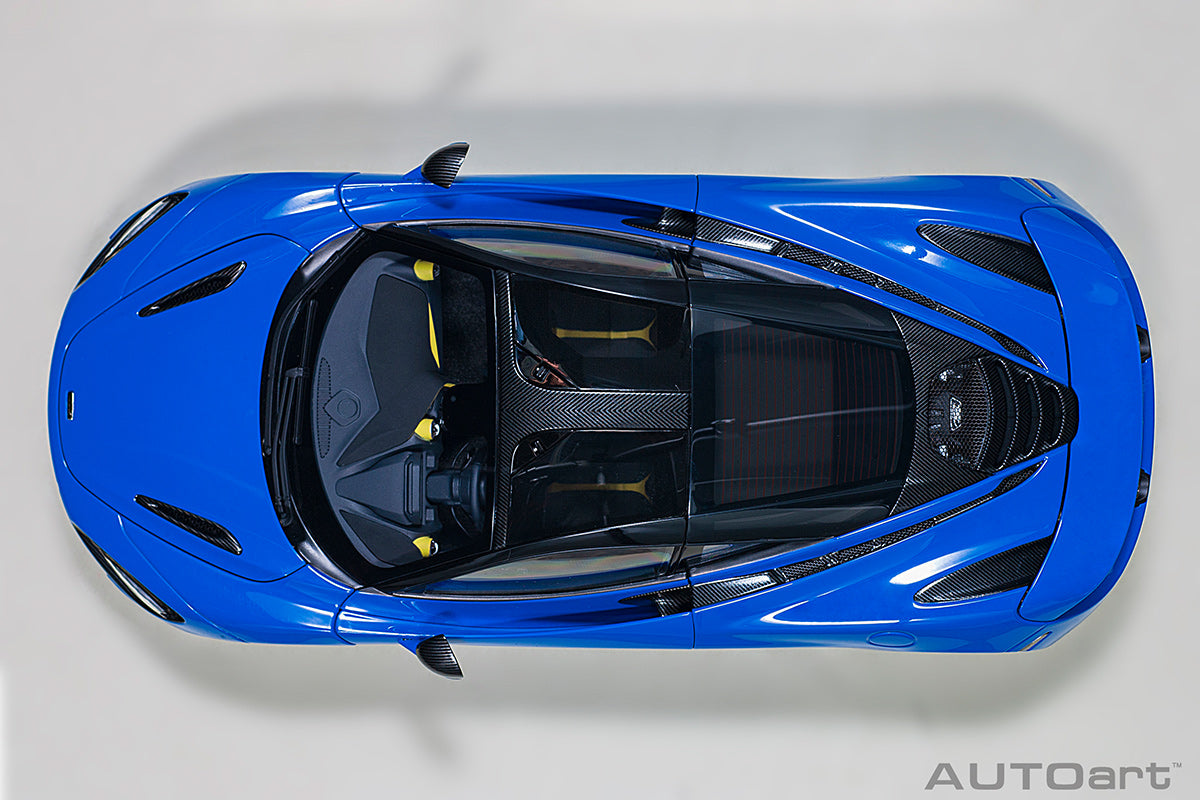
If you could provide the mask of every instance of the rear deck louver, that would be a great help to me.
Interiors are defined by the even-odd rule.
[[[242,551],[241,545],[229,531],[220,525],[196,514],[142,495],[136,495],[135,500],[138,504],[166,520],[213,545],[236,555],[240,555]]]
[[[919,226],[916,231],[925,239],[947,253],[973,264],[1035,289],[1053,294],[1054,290],[1049,274],[1036,249],[1031,243],[996,234],[947,225],[927,223]]]
[[[913,596],[916,602],[930,604],[960,601],[984,597],[1015,589],[1029,586],[1036,576],[1049,549],[1053,536],[1031,542],[967,565],[927,585]]]
[[[240,276],[246,267],[246,262],[238,262],[176,290],[141,309],[138,313],[138,317],[147,317],[217,293],[230,287]]]

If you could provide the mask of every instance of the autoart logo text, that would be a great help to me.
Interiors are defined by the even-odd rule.
[[[1058,790],[1088,789],[1105,790],[1145,789],[1165,790],[1171,787],[1171,770],[1182,765],[1178,761],[1167,765],[1152,762],[1144,766],[1087,766],[1074,762],[1055,762],[1047,764],[1028,762],[981,764],[972,761],[965,770],[944,761],[935,767],[925,787],[926,790],[951,789],[999,790],[1006,787],[1028,791],[1035,786]]]

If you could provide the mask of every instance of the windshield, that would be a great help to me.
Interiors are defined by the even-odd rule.
[[[281,304],[264,378],[264,454],[281,524],[305,557],[332,562],[333,573],[345,573],[357,582],[372,582],[411,565],[455,559],[489,550],[496,397],[494,374],[494,292],[491,272],[460,259],[423,257],[429,254],[377,233],[362,232],[308,274],[298,273]]]

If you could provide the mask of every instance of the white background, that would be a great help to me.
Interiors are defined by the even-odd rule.
[[[0,12],[0,229],[3,257],[0,288],[3,637],[0,641],[0,769],[9,797],[566,797],[640,796],[925,797],[960,793],[923,790],[937,762],[1077,761],[1089,765],[1171,763],[1174,796],[1197,796],[1196,498],[1197,170],[1197,15],[1195,3],[912,0],[813,2],[446,2],[199,0],[175,4],[7,1]],[[1133,264],[1151,320],[1159,397],[1154,491],[1136,556],[1115,591],[1075,633],[1045,652],[1016,656],[955,656],[853,651],[637,652],[459,648],[467,680],[442,682],[398,648],[298,648],[240,645],[190,637],[152,619],[111,587],[72,534],[56,494],[43,421],[47,368],[59,316],[73,284],[111,229],[133,209],[184,182],[216,174],[285,169],[405,172],[439,144],[471,140],[469,172],[650,171],[839,176],[934,172],[981,172],[1045,177],[1067,189],[1105,224]]]

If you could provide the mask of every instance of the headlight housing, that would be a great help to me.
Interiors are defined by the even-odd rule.
[[[143,232],[180,202],[187,196],[187,192],[177,192],[159,198],[133,215],[116,231],[91,263],[77,284],[76,289],[126,245]]]

